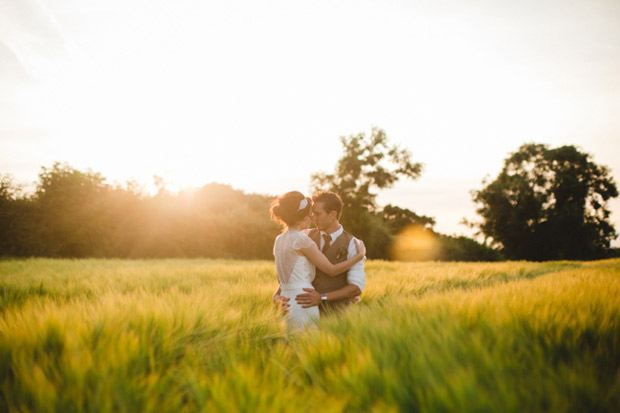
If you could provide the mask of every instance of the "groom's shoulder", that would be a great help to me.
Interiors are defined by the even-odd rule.
[[[341,236],[345,241],[346,242],[351,243],[352,240],[357,239],[357,238],[350,233],[343,229]]]

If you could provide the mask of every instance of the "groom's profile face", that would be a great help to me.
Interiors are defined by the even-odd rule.
[[[312,208],[313,213],[312,216],[314,222],[316,226],[319,230],[324,231],[330,226],[333,221],[333,216],[335,215],[335,211],[328,213],[325,210],[323,202],[315,202]]]

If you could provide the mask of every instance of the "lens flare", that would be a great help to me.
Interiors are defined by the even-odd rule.
[[[427,261],[436,259],[438,251],[438,245],[436,237],[431,231],[419,226],[409,226],[400,232],[395,239],[390,250],[391,258],[398,261]]]

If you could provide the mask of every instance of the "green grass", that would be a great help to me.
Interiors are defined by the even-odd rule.
[[[0,260],[0,411],[121,412],[267,411],[271,412],[313,409],[320,411],[615,411],[620,404],[620,260],[538,263],[401,263],[374,261],[367,262],[367,285],[362,301],[343,314],[322,318],[319,329],[299,334],[288,333],[269,299],[277,286],[273,263],[214,260],[28,260]]]

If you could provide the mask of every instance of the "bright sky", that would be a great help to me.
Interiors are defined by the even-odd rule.
[[[152,186],[154,173],[165,178],[172,188],[218,181],[246,191],[276,195],[295,188],[308,193],[311,172],[332,170],[341,153],[338,136],[367,132],[374,126],[384,129],[393,142],[411,149],[413,160],[425,163],[425,171],[418,181],[401,183],[380,195],[380,204],[392,203],[437,218],[436,230],[450,234],[470,234],[459,221],[476,218],[469,190],[481,188],[484,176],[496,177],[504,159],[524,142],[576,145],[593,156],[595,162],[609,166],[620,185],[620,0],[568,0],[380,1],[260,1],[0,0],[0,173],[11,173],[19,184],[35,182],[41,167],[64,161],[79,169],[93,168],[112,181],[134,180]],[[620,233],[620,199],[611,202],[613,222]]]

